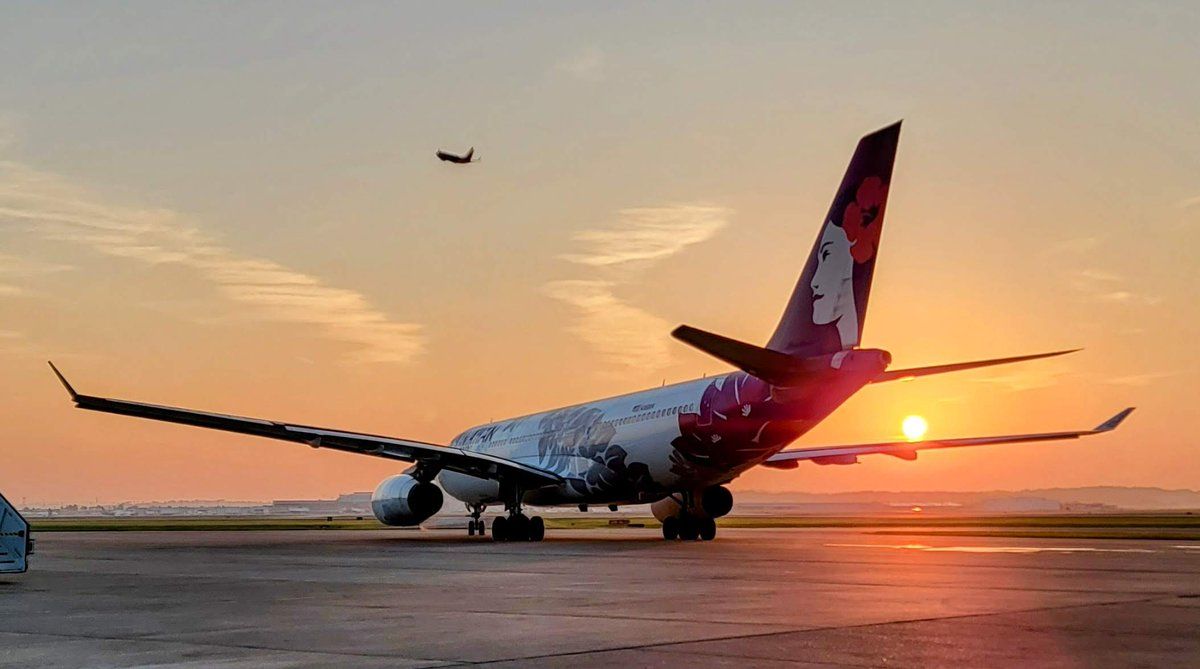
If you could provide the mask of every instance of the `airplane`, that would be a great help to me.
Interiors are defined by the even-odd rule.
[[[476,159],[472,160],[474,151],[472,146],[467,153],[460,156],[452,153],[441,150],[436,151],[436,156],[443,161],[459,164],[466,164],[479,161]]]
[[[775,331],[764,347],[684,325],[672,331],[674,337],[737,368],[732,372],[471,427],[444,444],[127,401],[77,393],[51,362],[54,372],[78,408],[235,432],[413,463],[405,470],[382,481],[371,498],[374,515],[383,524],[414,527],[440,511],[444,491],[468,506],[468,535],[485,535],[483,512],[493,504],[506,510],[492,521],[491,532],[494,541],[541,541],[546,533],[543,518],[525,514],[525,507],[649,504],[666,540],[712,540],[716,534],[716,519],[729,513],[734,503],[728,484],[749,469],[760,466],[791,470],[804,461],[822,465],[849,465],[876,453],[913,461],[920,450],[1073,439],[1113,431],[1134,409],[1126,409],[1092,429],[983,437],[787,448],[866,385],[1064,355],[1065,351],[893,370],[888,351],[860,346],[900,128],[899,122],[862,137]]]

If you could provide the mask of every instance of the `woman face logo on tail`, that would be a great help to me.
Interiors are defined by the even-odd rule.
[[[855,263],[851,253],[852,246],[844,229],[831,221],[827,223],[823,231],[817,254],[817,266],[811,284],[812,294],[812,323],[819,325],[836,323],[843,348],[848,348],[858,344],[858,314],[854,298],[853,271]]]
[[[854,289],[854,265],[869,262],[878,249],[881,221],[888,188],[879,177],[864,178],[856,190],[854,199],[844,207],[840,223],[835,217],[826,223],[818,249],[817,265],[811,285],[813,293],[813,323],[819,325],[836,323],[843,350],[859,344],[859,318]]]

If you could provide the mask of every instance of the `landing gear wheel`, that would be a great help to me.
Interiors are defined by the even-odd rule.
[[[680,539],[687,541],[697,540],[699,531],[697,520],[687,516],[683,516],[680,520],[679,535]]]
[[[662,533],[665,540],[671,541],[676,540],[679,536],[679,522],[677,518],[673,517],[667,517],[662,524]]]
[[[717,529],[715,520],[711,518],[705,518],[698,521],[699,528],[698,529],[699,539],[706,541],[710,541],[715,538]]]
[[[528,530],[528,541],[539,542],[544,539],[545,530],[545,526],[543,518],[539,516],[535,516],[530,519]]]
[[[499,542],[508,540],[507,527],[508,523],[506,518],[503,516],[499,516],[493,521],[492,528],[492,532],[493,540]]]
[[[524,541],[529,539],[530,519],[526,516],[522,514],[517,514],[509,517],[507,526],[508,538],[513,541]]]
[[[483,513],[486,509],[486,506],[481,504],[467,504],[467,510],[469,515],[468,528],[468,536],[473,536],[477,534],[482,537],[486,532],[486,523],[481,518]]]

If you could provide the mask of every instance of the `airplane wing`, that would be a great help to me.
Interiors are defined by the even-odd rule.
[[[51,367],[78,408],[233,432],[305,444],[314,448],[325,448],[429,465],[482,478],[511,480],[527,488],[534,488],[561,482],[563,478],[551,472],[497,456],[412,440],[301,425],[284,422],[228,415],[79,394],[51,362]]]
[[[1072,431],[921,441],[898,441],[856,445],[813,447],[784,450],[768,458],[762,466],[783,469],[791,469],[797,467],[800,461],[811,461],[817,464],[856,464],[860,455],[885,454],[907,460],[916,460],[918,450],[965,447],[998,444],[1072,439],[1107,432],[1115,429],[1135,408],[1130,407],[1123,410],[1093,429]]]

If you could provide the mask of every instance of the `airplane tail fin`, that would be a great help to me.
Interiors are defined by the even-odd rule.
[[[805,266],[779,323],[767,346],[770,350],[801,357],[822,355],[856,347],[860,342],[900,130],[898,122],[863,137],[858,144]]]
[[[474,149],[472,146],[464,156],[465,160],[469,161],[473,158]]]

